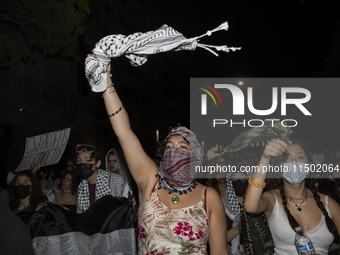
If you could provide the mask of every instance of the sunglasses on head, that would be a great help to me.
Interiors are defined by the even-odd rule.
[[[96,149],[96,147],[92,145],[84,144],[78,144],[75,148],[77,154],[80,154],[82,152],[86,152],[90,154],[92,154]]]

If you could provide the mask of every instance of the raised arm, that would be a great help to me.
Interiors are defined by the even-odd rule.
[[[144,192],[143,191],[151,177],[155,177],[158,171],[158,168],[151,158],[146,154],[134,132],[132,131],[128,115],[121,101],[115,88],[111,86],[112,82],[110,75],[110,64],[108,69],[107,84],[107,89],[103,92],[103,96],[107,112],[110,117],[109,118],[113,129],[118,139],[121,146],[127,163],[130,171],[134,179],[138,186],[140,191]]]
[[[244,202],[244,207],[247,212],[256,214],[264,211],[268,208],[270,201],[271,196],[268,192],[264,193],[263,192],[264,185],[265,181],[266,173],[263,169],[263,166],[268,166],[270,161],[270,157],[276,157],[285,153],[288,147],[287,143],[279,139],[270,142],[266,145],[259,162],[257,171],[253,173],[250,181],[254,185],[248,184],[247,190]]]

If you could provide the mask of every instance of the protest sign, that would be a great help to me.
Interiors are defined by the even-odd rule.
[[[42,167],[58,163],[64,151],[68,141],[70,134],[70,128],[60,130],[32,137],[26,138],[26,143],[24,156],[19,165],[15,171],[16,172],[22,171],[34,168],[38,165]]]

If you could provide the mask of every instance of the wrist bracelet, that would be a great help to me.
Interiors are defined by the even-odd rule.
[[[254,181],[253,181],[250,177],[248,182],[250,182],[248,183],[257,188],[264,188],[266,184],[265,182],[261,184],[258,183]]]
[[[114,89],[114,90],[107,92],[105,92],[102,96],[102,97],[107,94],[110,94],[118,91]],[[109,87],[107,87],[106,91],[108,88],[112,88],[110,87],[114,88],[113,85]],[[112,84],[113,84],[113,83],[112,82]]]
[[[119,108],[118,111],[115,112],[110,115],[108,115],[109,118],[114,116],[118,114],[123,108],[123,106]]]

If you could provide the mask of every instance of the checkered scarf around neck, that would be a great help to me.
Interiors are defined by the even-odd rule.
[[[233,172],[228,172],[226,179],[226,187],[224,195],[222,199],[227,216],[232,220],[232,227],[236,227],[241,221],[241,216],[240,205],[237,199],[232,183],[230,179]],[[240,244],[240,235],[238,235],[231,241],[232,249],[232,254],[238,254],[238,252]],[[239,169],[241,165],[245,165],[245,161],[240,163],[235,166]],[[250,171],[242,173],[248,176],[248,179],[251,175]]]
[[[126,182],[127,182],[130,188],[131,191],[132,189],[132,177],[128,169],[128,167],[123,154],[122,151],[115,149],[110,149],[105,158],[105,164],[106,170],[109,174],[108,182],[110,187],[111,195],[115,197],[120,196],[122,196],[123,189],[125,181]],[[120,175],[114,174],[116,173],[111,173],[109,167],[108,158],[111,152],[113,152],[116,157],[117,162]]]
[[[79,185],[78,187],[77,194],[77,204],[79,208],[81,213],[87,210],[90,206],[90,199],[88,181],[87,179],[83,179]],[[105,170],[98,169],[97,180],[95,190],[95,201],[96,201],[102,197],[103,197],[110,194],[110,191],[107,179],[108,179],[108,174]]]
[[[129,59],[132,66],[141,66],[146,62],[149,55],[168,51],[191,50],[195,50],[197,46],[205,49],[218,56],[218,55],[214,50],[226,52],[240,50],[241,48],[222,46],[214,46],[197,43],[199,39],[207,35],[209,36],[214,32],[221,30],[228,30],[228,23],[226,22],[218,27],[200,36],[188,39],[186,38],[180,33],[167,25],[164,25],[157,30],[144,33],[135,33],[127,36],[119,34],[111,35],[102,38],[95,46],[93,51],[98,61],[90,54],[86,57],[85,64],[85,73],[93,92],[101,92],[105,90],[107,85],[107,69],[111,58],[115,58],[124,55]]]
[[[186,195],[187,190],[191,191],[191,188],[195,188],[197,184],[196,179],[195,166],[201,166],[203,157],[203,152],[202,148],[197,139],[194,133],[188,129],[184,127],[179,127],[171,130],[170,134],[166,137],[165,142],[171,135],[179,135],[185,138],[189,142],[191,150],[191,153],[174,148],[171,149],[164,153],[163,158],[161,162],[157,176],[159,176],[159,183],[160,187],[165,189],[172,193],[172,192],[181,194],[185,193]]]

